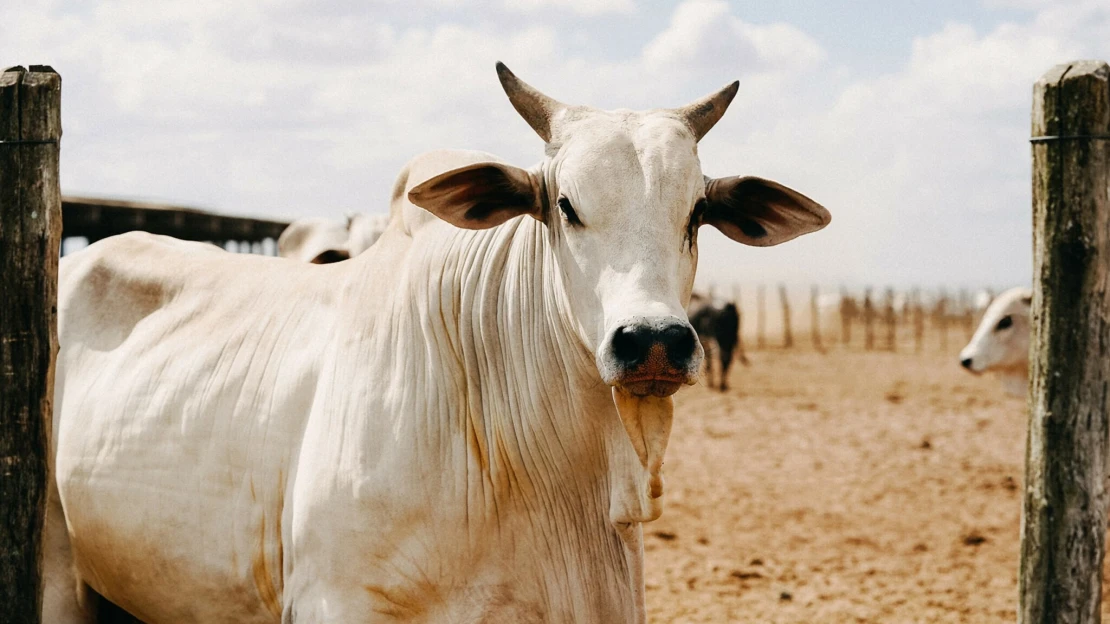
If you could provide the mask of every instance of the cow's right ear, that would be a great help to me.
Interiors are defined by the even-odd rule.
[[[542,212],[539,193],[540,185],[534,175],[526,170],[501,163],[486,162],[472,164],[435,176],[413,187],[408,194],[409,201],[457,227],[476,230],[494,227],[514,217],[527,214],[542,220]]]

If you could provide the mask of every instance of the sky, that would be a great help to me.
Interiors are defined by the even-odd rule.
[[[704,227],[698,281],[702,284],[785,282],[793,284],[1003,288],[1032,280],[1029,120],[1033,83],[1055,64],[1078,59],[1110,59],[1110,3],[1105,0],[829,0],[825,1],[625,0],[343,0],[325,3],[302,0],[151,2],[147,0],[40,0],[9,5],[0,24],[0,64],[51,64],[63,77],[62,191],[67,194],[163,201],[229,213],[284,218],[387,212],[390,186],[407,159],[439,147],[486,150],[525,168],[543,159],[543,143],[514,111],[498,85],[493,64],[502,60],[519,76],[560,101],[606,108],[678,107],[739,79],[741,91],[722,121],[700,143],[702,169],[711,176],[756,175],[783,182],[827,206],[834,218],[827,229],[774,248],[743,247]]]

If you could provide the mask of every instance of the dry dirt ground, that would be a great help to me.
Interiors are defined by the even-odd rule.
[[[1016,622],[1017,569],[1025,428],[1025,399],[1005,397],[996,379],[969,375],[950,356],[835,352],[827,353],[752,352],[752,367],[733,369],[731,390],[723,395],[699,385],[678,394],[674,428],[665,466],[666,498],[662,519],[645,526],[647,602],[651,622],[897,623]]]

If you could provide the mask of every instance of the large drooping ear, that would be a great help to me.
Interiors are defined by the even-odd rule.
[[[464,166],[433,177],[413,187],[408,194],[409,201],[459,228],[478,230],[494,227],[514,217],[527,214],[542,220],[538,179],[526,170],[496,162],[484,162]]]
[[[825,208],[798,192],[772,181],[756,177],[734,177],[706,179],[706,204],[702,222],[712,225],[737,242],[755,246],[772,246],[823,228],[830,222],[831,216]]]

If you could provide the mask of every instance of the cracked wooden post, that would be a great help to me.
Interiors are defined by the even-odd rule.
[[[1029,410],[1021,552],[1019,624],[1084,624],[1100,622],[1101,576],[1107,515],[1106,482],[1110,409],[1110,237],[1110,66],[1103,62],[1083,61],[1056,66],[1035,85],[1032,126],[1033,140],[1034,287]]]
[[[59,185],[60,77],[49,67],[32,65],[29,72],[20,67],[8,69],[0,77],[0,502],[0,620],[6,624],[40,623],[43,594],[42,559],[42,533],[46,507],[54,360],[57,349],[56,317],[57,275],[61,233],[61,197]]]

